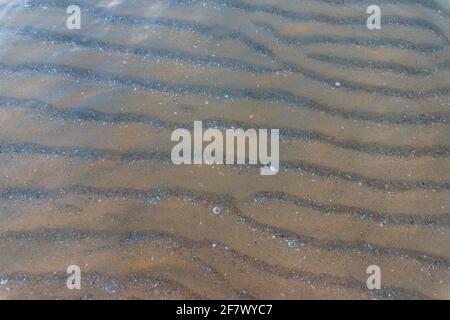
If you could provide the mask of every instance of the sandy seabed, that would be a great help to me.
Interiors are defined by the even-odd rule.
[[[450,7],[448,1],[228,0],[181,1],[0,1],[0,299],[450,299]],[[258,165],[174,165],[171,160],[171,133],[177,128],[190,128],[196,119],[211,128],[280,128],[280,171],[274,176],[261,176]],[[67,5],[75,3],[81,7],[81,30],[66,29]],[[378,3],[382,13],[381,30],[368,30],[366,7]],[[68,290],[66,269],[72,264],[81,267],[81,290]],[[381,290],[368,290],[366,267],[377,264],[381,270]]]

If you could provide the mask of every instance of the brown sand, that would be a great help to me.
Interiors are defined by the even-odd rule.
[[[450,299],[450,51],[449,47],[450,7],[446,1],[382,1],[383,29],[372,32],[365,27],[367,1],[350,1],[344,6],[337,1],[209,0],[191,3],[155,1],[91,1],[82,3],[82,30],[67,30],[65,8],[58,2],[39,0],[26,7],[8,1],[0,7],[0,299],[191,299],[195,298],[346,299]],[[275,176],[260,176],[258,166],[210,165],[175,166],[170,162],[171,132],[178,127],[191,127],[194,120],[222,123],[224,127],[279,128],[283,130],[280,143],[281,171]],[[67,290],[66,267],[77,264],[82,270],[82,290]],[[377,264],[382,270],[382,290],[367,290],[366,267]],[[214,206],[221,209],[218,215],[213,213]]]

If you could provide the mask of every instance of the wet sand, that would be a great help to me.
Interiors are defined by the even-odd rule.
[[[450,5],[445,0],[423,1],[254,0],[156,1],[78,1],[39,0],[33,1],[0,1],[0,299],[450,299]],[[172,130],[192,127],[195,120],[202,120],[204,127],[231,128],[280,128],[280,172],[274,176],[261,176],[257,165],[174,165],[170,159]],[[366,29],[367,5],[379,4],[382,11],[382,29],[374,31]],[[66,29],[67,5],[78,4],[82,10],[82,30]],[[67,266],[79,265],[82,272],[82,290],[67,290]],[[366,268],[371,265],[381,266],[382,290],[368,290]]]

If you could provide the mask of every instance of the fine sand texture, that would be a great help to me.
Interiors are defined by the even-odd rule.
[[[72,1],[52,0],[20,1],[0,0],[0,299],[450,299],[450,2],[445,0],[135,0]],[[202,120],[204,128],[280,128],[280,170],[275,176],[261,176],[259,165],[174,165],[171,160],[171,133],[178,128],[192,129],[194,122]],[[381,30],[368,30],[366,8],[372,4],[381,6],[382,22]],[[81,7],[81,30],[68,30],[66,9],[71,3]],[[381,289],[368,290],[366,269],[373,264],[381,268]],[[70,264],[81,268],[81,290],[69,290],[66,284]]]

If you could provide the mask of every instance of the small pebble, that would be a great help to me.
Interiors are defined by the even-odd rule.
[[[295,240],[291,240],[289,241],[288,242],[288,247],[293,248],[297,246],[297,244]]]

